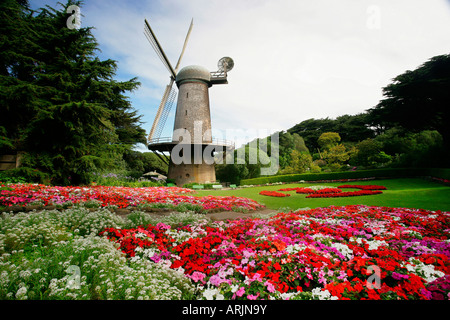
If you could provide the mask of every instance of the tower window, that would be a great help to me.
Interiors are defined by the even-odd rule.
[[[186,94],[186,98],[189,98],[189,93],[187,92]]]
[[[188,111],[186,109],[185,111],[185,115],[187,115]]]

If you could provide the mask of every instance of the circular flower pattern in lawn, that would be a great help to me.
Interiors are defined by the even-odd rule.
[[[270,191],[264,190],[259,193],[261,195],[263,195],[277,197],[285,197],[290,196],[290,194],[286,194],[274,191]]]
[[[308,194],[305,198],[327,198],[344,197],[363,196],[380,194],[383,192],[379,190],[386,190],[386,187],[382,186],[372,185],[343,185],[336,188],[332,187],[325,187],[321,186],[309,187],[283,188],[277,191],[296,191],[297,194]],[[267,191],[265,190],[260,192],[260,194],[270,196],[278,197],[289,196],[289,194],[283,194],[279,192],[271,191]],[[357,191],[353,191],[343,192],[341,189],[344,188],[350,188],[361,189]]]
[[[334,206],[278,214],[266,219],[259,218],[209,222],[205,220],[190,225],[172,226],[162,224],[143,226],[136,229],[122,230],[110,228],[100,234],[119,244],[120,249],[131,259],[148,259],[156,263],[162,263],[183,273],[196,284],[199,298],[254,299],[448,299],[450,292],[449,278],[450,272],[450,212],[352,205],[341,207]],[[378,275],[377,281],[372,280]]]

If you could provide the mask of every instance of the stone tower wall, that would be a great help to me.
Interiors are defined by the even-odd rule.
[[[180,129],[187,130],[191,137],[191,142],[194,142],[194,135],[198,142],[210,143],[212,139],[211,134],[211,122],[208,87],[208,84],[200,80],[193,80],[191,81],[183,81],[179,86],[178,98],[174,126],[174,130]]]

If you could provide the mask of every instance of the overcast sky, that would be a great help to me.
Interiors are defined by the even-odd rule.
[[[267,132],[286,130],[305,119],[333,117],[360,113],[376,105],[382,97],[382,87],[387,86],[396,75],[416,68],[433,56],[450,53],[450,0],[219,0],[87,0],[82,8],[82,27],[91,27],[102,51],[99,55],[102,59],[111,58],[118,61],[117,80],[126,80],[136,76],[143,85],[129,97],[133,106],[143,116],[144,128],[149,132],[165,87],[169,81],[169,74],[144,36],[144,18],[148,20],[172,64],[176,65],[191,19],[194,18],[194,25],[181,66],[201,65],[212,71],[217,70],[217,60],[227,55],[235,61],[234,69],[228,73],[228,85],[216,85],[210,88],[210,98],[213,134],[219,138],[236,139],[224,133],[242,131],[241,137],[267,136]],[[171,136],[174,118],[174,109],[167,121],[162,136]],[[33,9],[47,4],[58,8],[54,0],[30,0]]]

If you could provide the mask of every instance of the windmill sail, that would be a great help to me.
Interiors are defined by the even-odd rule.
[[[156,115],[151,129],[148,138],[148,143],[152,140],[160,138],[160,135],[162,131],[168,115],[175,99],[176,95],[176,90],[172,88],[174,80],[172,78],[170,82],[166,87],[163,97],[161,101]]]
[[[148,143],[157,142],[161,134],[168,116],[175,100],[177,94],[175,89],[172,88],[176,77],[176,74],[180,65],[181,60],[187,45],[188,40],[193,26],[193,20],[192,18],[179,59],[174,70],[156,37],[147,20],[145,22],[144,33],[160,59],[171,74],[171,79],[169,84],[166,88],[153,123],[151,130],[148,137]]]
[[[161,115],[161,118],[155,131],[155,138],[159,138],[160,137],[166,121],[169,114],[173,105],[177,95],[177,91],[173,88],[171,88],[168,99],[167,100],[164,106],[164,108]]]
[[[190,25],[190,26],[187,33],[183,47],[177,63],[175,68],[175,72],[177,72],[181,62],[181,60],[184,54],[188,41],[193,25],[193,20],[192,18]]]
[[[170,72],[172,77],[175,78],[176,74],[166,55],[163,50],[151,28],[146,19],[145,22],[144,33],[150,43],[153,47],[158,56],[163,63],[169,71]]]

